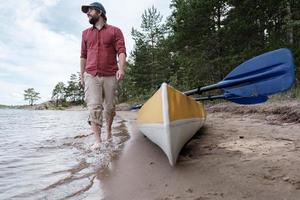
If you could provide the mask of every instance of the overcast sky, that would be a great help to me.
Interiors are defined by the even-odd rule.
[[[82,30],[90,26],[86,15],[82,13],[80,9],[82,4],[89,4],[95,1],[63,0],[16,0],[12,1],[0,0],[0,104],[11,105],[27,104],[23,99],[24,90],[28,88],[33,88],[40,93],[41,99],[37,102],[42,102],[50,100],[53,88],[60,81],[67,83],[71,74],[79,72],[80,43]],[[139,28],[141,23],[141,16],[145,9],[150,8],[153,4],[164,17],[169,16],[171,12],[169,6],[171,0],[102,0],[101,2],[104,6],[107,13],[108,23],[116,26],[122,29],[124,35],[128,53],[133,49],[134,42],[132,40],[130,33],[132,27]]]

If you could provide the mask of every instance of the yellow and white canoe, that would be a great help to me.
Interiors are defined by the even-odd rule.
[[[163,82],[160,88],[143,106],[139,111],[138,116],[138,125],[141,132],[153,142],[161,148],[167,156],[171,165],[175,166],[177,158],[183,146],[203,125],[205,121],[206,115],[203,104],[194,100],[194,99],[185,95],[181,92]]]

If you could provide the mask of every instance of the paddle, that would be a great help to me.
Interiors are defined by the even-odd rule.
[[[243,97],[228,93],[229,94],[224,93],[226,94],[211,96],[195,98],[196,101],[213,100],[218,99],[222,99],[226,100],[239,104],[247,105],[252,104],[257,104],[265,102],[269,99],[268,98],[267,96],[257,96],[247,97]],[[144,104],[141,104],[131,107],[131,110],[140,109],[143,105]]]
[[[197,98],[194,100],[198,101],[209,100],[222,99],[231,101],[235,103],[242,104],[256,104],[265,102],[269,99],[268,98],[267,96],[261,96],[245,97],[241,97],[233,94],[227,93],[225,91],[225,94],[212,96],[202,97]]]
[[[295,77],[293,58],[291,52],[287,49],[284,48],[268,52],[253,58],[241,64],[237,67],[231,72],[221,81],[215,84],[199,88],[194,89],[183,93],[189,95],[200,94],[207,91],[217,89],[222,89],[226,92],[236,95],[240,97],[266,96],[280,92],[288,90],[292,85],[294,81]]]
[[[288,90],[293,84],[295,77],[295,73],[292,53],[287,48],[282,48],[259,55],[239,65],[232,71],[221,81],[215,84],[203,87],[201,87],[184,92],[187,96],[197,94],[201,94],[204,92],[216,89],[221,89],[225,92],[221,95],[202,97],[194,99],[198,101],[203,100],[223,99],[242,104],[253,104],[262,103],[268,100],[268,96],[270,95]],[[143,105],[138,105],[133,109],[139,109]]]

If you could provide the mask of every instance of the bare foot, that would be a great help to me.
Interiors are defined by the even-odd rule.
[[[108,140],[107,138],[107,142],[112,142],[113,140],[113,138],[109,138]]]
[[[110,142],[112,141],[112,133],[110,132],[108,132],[107,137],[107,141]]]
[[[91,149],[96,150],[96,149],[100,149],[101,143],[95,142],[97,143],[94,143],[91,147]]]

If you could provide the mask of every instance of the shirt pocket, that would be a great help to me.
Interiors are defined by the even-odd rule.
[[[102,39],[102,42],[105,47],[113,47],[114,41],[114,39],[112,35],[104,35]]]

